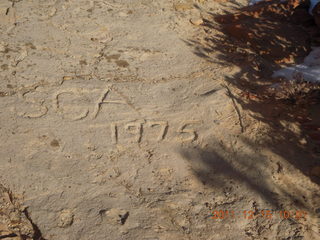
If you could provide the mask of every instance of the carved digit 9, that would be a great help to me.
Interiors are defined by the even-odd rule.
[[[125,130],[126,130],[130,133],[137,136],[136,139],[137,142],[140,143],[142,138],[143,128],[143,124],[138,122],[132,122],[134,123],[129,123],[125,125]]]

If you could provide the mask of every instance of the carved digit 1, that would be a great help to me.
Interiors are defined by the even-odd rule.
[[[141,142],[143,130],[143,125],[142,123],[134,122],[135,123],[130,123],[126,125],[125,126],[125,130],[126,130],[130,133],[134,135],[137,135],[137,137],[136,141],[139,143]]]
[[[150,122],[149,125],[151,127],[159,126],[163,128],[160,129],[160,133],[157,139],[159,141],[165,140],[164,139],[167,133],[168,129],[169,125],[168,127],[168,122],[166,121],[153,121],[155,122]]]
[[[111,136],[114,144],[117,144],[118,142],[118,127],[116,123],[112,123],[111,126]]]
[[[197,132],[193,129],[186,129],[189,125],[196,124],[198,124],[202,122],[200,121],[188,121],[186,122],[179,128],[178,133],[183,134],[187,134],[192,135],[188,138],[183,139],[181,136],[180,138],[182,142],[186,142],[190,141],[191,142],[195,141],[198,137],[198,136]]]

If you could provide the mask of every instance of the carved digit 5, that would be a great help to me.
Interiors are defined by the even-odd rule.
[[[191,142],[195,141],[198,137],[198,136],[197,132],[193,129],[188,129],[186,128],[190,125],[199,124],[202,122],[200,121],[187,121],[178,129],[178,133],[180,134],[180,140],[183,142]],[[181,135],[184,135],[182,134],[187,134],[191,136],[184,139]]]

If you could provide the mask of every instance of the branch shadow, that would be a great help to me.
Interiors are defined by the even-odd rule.
[[[232,89],[235,101],[243,110],[247,110],[253,119],[268,126],[267,136],[262,144],[275,154],[282,158],[300,171],[314,183],[320,186],[320,176],[312,175],[312,169],[320,164],[320,120],[319,116],[320,98],[320,87],[312,84],[303,82],[294,84],[278,79],[272,79],[271,76],[274,71],[286,65],[299,62],[310,52],[312,45],[317,44],[317,38],[319,31],[313,19],[308,12],[308,3],[291,1],[286,2],[267,1],[251,6],[245,7],[234,13],[227,13],[218,16],[208,12],[203,24],[205,34],[202,40],[186,40],[185,42],[194,49],[194,54],[212,63],[218,64],[224,67],[228,65],[237,67],[239,71],[235,74],[226,76],[224,80],[227,86]],[[214,152],[201,150],[201,161],[211,169],[221,168],[220,171],[224,176],[234,178],[246,183],[251,188],[262,195],[274,205],[278,204],[270,190],[264,186],[263,181],[258,184],[245,174],[237,171],[222,158]],[[258,144],[248,137],[241,140],[248,146],[254,147]],[[253,168],[261,168],[259,162],[251,163],[242,162],[243,166],[247,165]],[[195,172],[201,181],[207,182],[203,177],[209,174]]]
[[[271,207],[275,210],[281,210],[285,209],[289,206],[293,209],[297,209],[307,211],[311,217],[318,218],[320,195],[318,185],[313,183],[306,177],[302,177],[301,182],[295,178],[296,171],[292,171],[289,164],[281,162],[275,162],[268,154],[255,152],[253,146],[246,151],[236,151],[222,143],[217,139],[212,138],[206,147],[188,148],[184,148],[180,149],[180,153],[184,159],[188,162],[193,173],[200,182],[206,187],[210,189],[215,189],[215,193],[219,189],[228,189],[229,193],[236,193],[240,199],[261,199],[258,210]],[[242,136],[241,140],[244,144],[248,144],[248,139]]]

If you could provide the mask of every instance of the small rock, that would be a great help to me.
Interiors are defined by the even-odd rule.
[[[119,66],[120,67],[121,67],[125,68],[129,66],[129,63],[127,61],[123,60],[118,60],[114,62]]]
[[[223,196],[217,196],[214,198],[214,202],[218,205],[220,205],[224,203],[225,201],[226,203],[226,198]]]
[[[28,56],[28,52],[26,47],[25,47],[20,51],[20,55],[15,59],[15,65],[17,65],[21,62]]]
[[[178,225],[181,227],[186,228],[189,226],[189,223],[186,217],[182,216],[176,216],[175,221],[177,224]]]
[[[51,7],[49,14],[47,14],[51,17],[52,17],[56,14],[57,10],[57,9],[53,7],[52,9]]]
[[[190,18],[190,23],[192,23],[194,25],[198,26],[203,24],[203,19],[199,18],[192,18],[191,20]]]
[[[74,78],[72,76],[63,76],[63,79],[64,81],[71,80]]]
[[[299,140],[299,143],[302,145],[306,145],[307,144],[307,140],[304,138],[303,138]]]
[[[198,214],[203,210],[203,206],[201,205],[196,205],[195,207],[194,205],[193,212],[194,214]]]
[[[129,212],[125,210],[121,209],[112,208],[105,212],[105,216],[107,217],[107,221],[111,224],[119,224],[124,225],[129,216]]]
[[[198,225],[198,223],[195,227],[197,228],[195,229],[205,229],[206,228],[206,224],[202,224]]]
[[[68,227],[72,225],[74,216],[73,213],[69,210],[65,210],[61,211],[59,218],[59,221],[58,226],[62,228],[64,228]]]
[[[5,52],[6,50],[6,44],[4,42],[0,42],[0,52]]]
[[[121,17],[127,17],[128,15],[128,13],[122,12],[120,12],[119,15]]]

